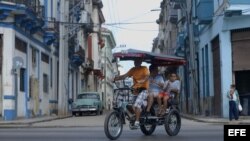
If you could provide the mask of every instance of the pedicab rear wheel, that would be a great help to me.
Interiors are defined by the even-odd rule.
[[[179,133],[181,126],[181,118],[179,112],[175,109],[171,109],[167,115],[165,117],[165,129],[166,131],[169,136],[175,136]]]
[[[148,136],[153,134],[154,130],[155,131],[157,124],[156,126],[156,121],[153,119],[146,119],[146,120],[141,126],[140,124],[140,128],[143,134]],[[152,109],[150,112],[150,115],[146,115],[149,116],[155,116],[155,113]]]

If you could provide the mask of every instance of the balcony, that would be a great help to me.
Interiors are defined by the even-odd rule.
[[[229,5],[240,4],[244,4],[242,5],[246,4],[250,4],[250,1],[248,0],[228,0],[229,4]]]
[[[103,8],[103,5],[102,0],[93,0],[93,5],[97,5],[99,9]]]
[[[94,28],[92,19],[90,13],[84,10],[82,11],[81,12],[81,16],[80,23],[84,24],[83,25],[83,26],[85,33],[92,33],[93,32],[93,28]]]
[[[179,34],[178,32],[177,39],[177,43],[176,41],[177,47],[174,51],[174,53],[175,55],[180,57],[184,57],[185,53],[185,33],[184,32],[180,32]]]
[[[18,13],[19,11],[20,13],[21,9],[25,8],[26,12],[30,12],[36,16],[38,18],[44,18],[45,13],[44,12],[44,6],[40,5],[40,1],[38,0],[1,0],[0,3],[1,5],[5,5],[6,7],[11,8],[17,7],[21,8],[20,11],[19,10],[18,8],[16,11],[12,11],[15,13]],[[3,10],[2,8],[1,10]]]
[[[224,15],[226,17],[240,16],[242,15],[242,10],[225,10]]]
[[[71,55],[70,59],[72,63],[73,66],[75,67],[79,67],[81,65],[83,65],[81,64],[85,62],[85,52],[80,46],[80,50]]]
[[[47,18],[47,21],[44,27],[43,26],[44,36],[44,42],[46,45],[50,45],[56,42],[57,38],[58,40],[59,30],[59,24],[56,20],[55,18]],[[55,45],[57,44],[53,44]]]
[[[184,40],[184,34],[185,33],[181,32],[179,34],[178,32],[177,39],[177,47],[183,47],[185,43]]]
[[[196,9],[197,7],[197,11],[196,12],[199,23],[200,24],[208,24],[212,22],[213,16],[214,7],[213,4],[213,0],[200,0],[199,3],[198,2]]]
[[[1,0],[0,3],[0,20],[3,21],[7,19],[9,16],[10,18],[14,17],[15,25],[16,26],[23,30],[23,31],[32,35],[40,31],[44,25],[44,19],[43,21],[44,15],[44,7],[41,5],[40,4],[39,0]]]
[[[160,8],[163,9],[164,9],[165,3],[165,1],[162,1],[160,4]]]
[[[54,32],[59,32],[59,23],[57,22],[55,18],[47,18],[47,21],[45,27],[44,25],[44,30]]]
[[[171,3],[172,8],[177,9],[181,9],[181,5],[185,3],[185,0],[170,0],[170,5]]]
[[[176,24],[178,20],[177,10],[172,8],[170,8],[169,11],[169,16],[168,21],[174,24]]]
[[[171,3],[171,7],[174,9],[181,9],[181,3],[179,3],[173,2],[175,3]]]

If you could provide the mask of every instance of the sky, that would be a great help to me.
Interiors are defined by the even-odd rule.
[[[130,48],[134,49],[138,49],[147,51],[151,51],[154,38],[158,36],[158,29],[159,27],[156,21],[159,17],[160,2],[163,0],[102,0],[103,4],[102,10],[105,20],[103,27],[105,27],[112,31],[117,45],[113,52]],[[126,71],[134,65],[130,60],[129,62],[119,62],[123,67],[119,69],[123,75]],[[142,65],[147,65],[146,63]]]

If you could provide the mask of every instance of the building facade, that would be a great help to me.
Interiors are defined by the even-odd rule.
[[[249,10],[250,2],[243,0],[220,0],[216,1],[212,0],[163,0],[164,3],[168,3],[169,6],[177,10],[177,23],[175,24],[177,29],[175,54],[187,58],[187,63],[183,70],[185,87],[184,85],[184,92],[181,97],[182,112],[210,116],[228,117],[228,101],[226,94],[230,86],[230,84],[235,83],[240,95],[240,99],[244,110],[241,114],[246,115],[250,115],[249,108],[250,107],[249,100],[249,88],[247,87],[249,75],[249,63],[247,63],[249,56],[247,55],[249,44],[249,24],[245,24],[249,22]]]
[[[57,114],[64,115],[70,113],[70,99],[74,100],[79,92],[86,91],[101,91],[102,84],[99,80],[102,75],[101,64],[101,46],[103,46],[101,31],[101,26],[105,20],[101,10],[103,6],[101,0],[76,0],[72,1],[62,0],[2,0],[0,3],[0,63],[1,69],[0,78],[0,107],[1,115],[4,120],[13,120],[19,117],[23,117],[27,118],[45,115]]]
[[[58,70],[56,67],[56,63],[58,60],[58,46],[57,41],[58,31],[56,23],[48,23],[48,16],[55,17],[55,15],[50,13],[50,16],[47,10],[50,4],[41,1],[35,0],[31,2],[23,1],[4,0],[0,2],[1,11],[0,26],[1,68],[1,105],[0,103],[2,117],[6,120],[12,120],[18,117],[27,117],[27,118],[40,115],[50,114],[55,110],[53,106],[55,96],[57,93],[56,84],[57,76],[55,75]]]

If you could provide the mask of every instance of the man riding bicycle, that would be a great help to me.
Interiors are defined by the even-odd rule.
[[[132,68],[126,73],[122,75],[118,76],[115,77],[114,80],[120,80],[124,79],[128,77],[132,77],[134,85],[133,86],[133,94],[137,96],[137,97],[133,105],[133,109],[135,113],[136,119],[135,123],[134,124],[134,128],[139,128],[139,120],[142,108],[140,107],[145,106],[146,108],[147,104],[147,98],[148,94],[149,82],[148,78],[150,73],[149,72],[148,68],[145,66],[141,66],[142,62],[142,58],[138,58],[134,60],[134,67]]]

